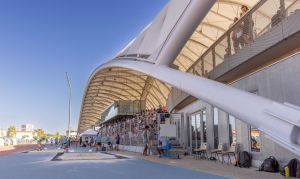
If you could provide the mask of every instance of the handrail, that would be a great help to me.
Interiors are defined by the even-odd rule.
[[[224,33],[221,37],[217,40],[201,55],[186,71],[187,72],[189,71],[197,65],[203,57],[204,57],[214,48],[227,36],[228,36],[228,32],[230,32],[230,34],[235,27],[236,29],[240,22],[243,22],[247,17],[248,19],[247,15],[252,14],[254,12],[266,2],[269,0],[262,0],[258,2],[248,10],[248,12],[242,17],[230,28],[226,31]]]

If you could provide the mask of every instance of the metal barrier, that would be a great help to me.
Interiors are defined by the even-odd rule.
[[[166,118],[170,118],[171,115],[177,116],[176,121],[173,121],[173,124],[177,124],[176,132],[180,138],[181,129],[180,125],[181,125],[181,114],[158,113],[146,112],[147,113],[137,115],[130,118],[125,118],[121,120],[103,124],[100,126],[99,133],[101,134],[103,143],[106,143],[107,138],[106,135],[108,134],[110,137],[112,145],[116,143],[116,135],[119,134],[120,138],[120,145],[124,146],[128,146],[143,147],[144,145],[142,135],[144,129],[147,124],[149,126],[148,135],[150,146],[157,146],[159,143],[157,139],[157,135],[158,127],[161,123],[161,115],[164,119]],[[177,119],[179,115],[180,119]]]

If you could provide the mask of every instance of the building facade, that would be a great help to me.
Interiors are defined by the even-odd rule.
[[[300,158],[300,125],[299,120],[300,112],[299,93],[300,87],[298,81],[299,74],[300,48],[298,40],[300,36],[300,0],[279,0],[251,1],[233,0],[229,1],[217,0],[171,0],[152,22],[134,40],[112,59],[100,66],[92,74],[84,91],[78,128],[78,133],[82,132],[96,124],[106,125],[106,131],[111,129],[114,125],[118,127],[120,132],[126,134],[126,130],[130,129],[128,137],[134,136],[139,139],[140,131],[132,131],[131,125],[136,119],[115,123],[106,123],[101,119],[101,115],[113,101],[126,101],[145,100],[146,109],[152,111],[161,105],[166,107],[171,114],[180,114],[182,118],[173,123],[177,125],[176,129],[179,145],[191,154],[203,143],[207,143],[207,153],[216,148],[218,144],[223,143],[223,150],[228,150],[231,144],[237,143],[236,154],[240,151],[248,151],[253,155],[253,166],[259,166],[266,157],[275,156],[280,163],[286,163],[293,158]],[[132,145],[131,141],[123,145]]]

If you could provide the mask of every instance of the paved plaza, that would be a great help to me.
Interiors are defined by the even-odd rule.
[[[235,167],[230,165],[201,160],[194,160],[192,156],[180,156],[180,159],[159,158],[156,156],[142,156],[141,154],[123,151],[112,151],[97,153],[94,148],[74,148],[68,153],[61,149],[57,149],[51,150],[48,146],[48,150],[38,151],[34,150],[21,153],[13,153],[0,157],[0,168],[1,178],[9,179],[38,178],[48,179],[58,178],[62,179],[67,178],[79,179],[88,178],[90,179],[103,177],[108,178],[126,178],[130,179],[141,178],[149,179],[158,178],[168,179],[196,178],[219,179],[226,178],[270,178],[275,179],[284,177],[279,174],[275,173],[258,172],[256,168],[247,169]]]

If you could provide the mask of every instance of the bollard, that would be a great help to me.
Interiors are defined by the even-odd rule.
[[[290,171],[288,167],[283,168],[285,169],[285,176],[286,178],[290,178]]]

